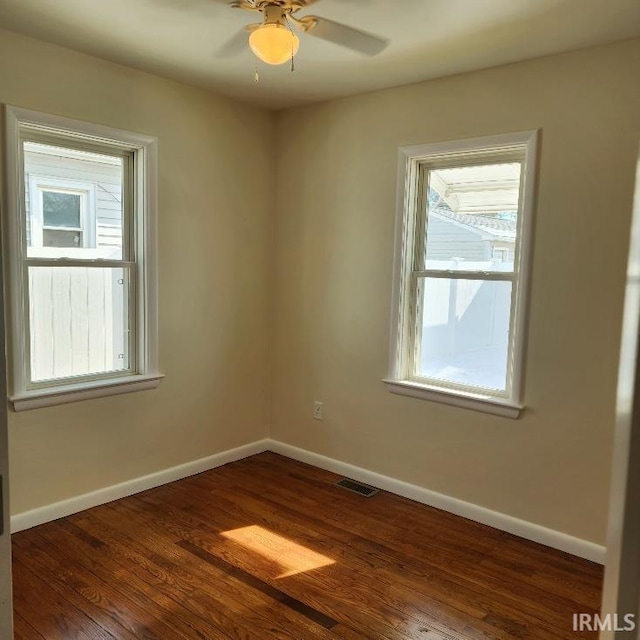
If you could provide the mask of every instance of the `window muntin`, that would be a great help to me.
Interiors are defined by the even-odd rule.
[[[3,222],[6,252],[8,256],[10,399],[16,411],[157,387],[163,376],[158,372],[157,353],[156,211],[157,142],[153,137],[6,106],[7,206]],[[63,214],[47,203],[47,192],[81,197],[81,201],[63,198]],[[77,233],[74,239],[44,235],[46,230]],[[33,295],[36,288],[42,289],[42,279],[50,278],[48,296]],[[112,173],[106,181],[96,174],[97,166]],[[99,292],[88,280],[101,280]],[[39,322],[39,336],[30,329]],[[81,165],[88,171],[68,171]],[[52,156],[58,164],[51,170]]]
[[[456,142],[408,147],[401,149],[400,184],[396,254],[396,276],[389,375],[385,381],[392,392],[517,417],[521,401],[528,257],[531,223],[536,131]]]

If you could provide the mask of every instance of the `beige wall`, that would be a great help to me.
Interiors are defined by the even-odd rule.
[[[277,439],[600,544],[604,542],[608,493],[618,351],[629,222],[640,127],[640,41],[637,40],[443,79],[284,112],[279,118],[279,143],[276,238],[276,353],[272,434]],[[542,128],[528,347],[526,413],[517,421],[389,394],[381,383],[387,369],[398,146],[533,129]],[[311,420],[313,400],[325,402],[325,421]]]
[[[160,360],[166,378],[158,389],[10,415],[10,451],[12,512],[17,513],[264,438],[268,420],[267,376],[272,215],[273,196],[270,171],[272,164],[271,114],[223,99],[202,91],[13,34],[0,31],[0,102],[154,135],[159,139],[159,226]]]
[[[634,164],[640,130],[640,41],[635,41],[533,61],[273,114],[133,70],[5,32],[0,32],[0,102],[156,135],[160,144],[160,351],[165,380],[159,389],[10,415],[12,512],[17,513],[264,438],[269,431],[277,439],[595,542],[604,541],[619,334]],[[402,145],[538,128],[542,131],[527,375],[526,413],[516,421],[389,394],[380,381],[387,369],[397,150]],[[325,401],[325,421],[310,419],[314,399]],[[269,124],[278,120],[277,164]],[[273,245],[273,198],[277,199],[275,253]],[[274,163],[279,167],[276,191],[270,181]]]

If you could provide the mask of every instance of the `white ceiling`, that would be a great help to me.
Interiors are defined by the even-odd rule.
[[[244,25],[256,21],[256,14],[227,7],[227,0],[0,0],[0,24],[5,28],[161,75],[201,86],[260,105],[279,108],[379,89],[640,36],[640,0],[319,0],[298,16],[316,14],[390,39],[389,48],[373,59],[302,33],[295,73],[291,74],[286,64],[279,67],[260,66],[260,83],[254,83],[254,58],[248,49],[234,58],[219,58],[215,52]]]

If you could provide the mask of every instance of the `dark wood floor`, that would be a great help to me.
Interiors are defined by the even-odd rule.
[[[16,640],[111,639],[121,640],[201,638],[304,639],[408,639],[423,640],[531,638],[549,640],[588,637],[572,631],[572,613],[597,611],[603,571],[600,566],[384,492],[367,499],[333,485],[338,476],[267,452],[242,461],[13,535]]]

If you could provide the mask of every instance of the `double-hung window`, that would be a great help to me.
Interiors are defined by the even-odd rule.
[[[523,366],[528,278],[537,132],[526,132],[448,143],[403,147],[400,154],[395,273],[390,368],[386,385],[393,392],[517,418],[523,404]]]
[[[155,232],[156,140],[149,137],[15,108],[6,107],[7,204],[4,221],[5,249],[8,253],[10,397],[15,409],[19,410],[156,387],[162,376],[158,373]]]

